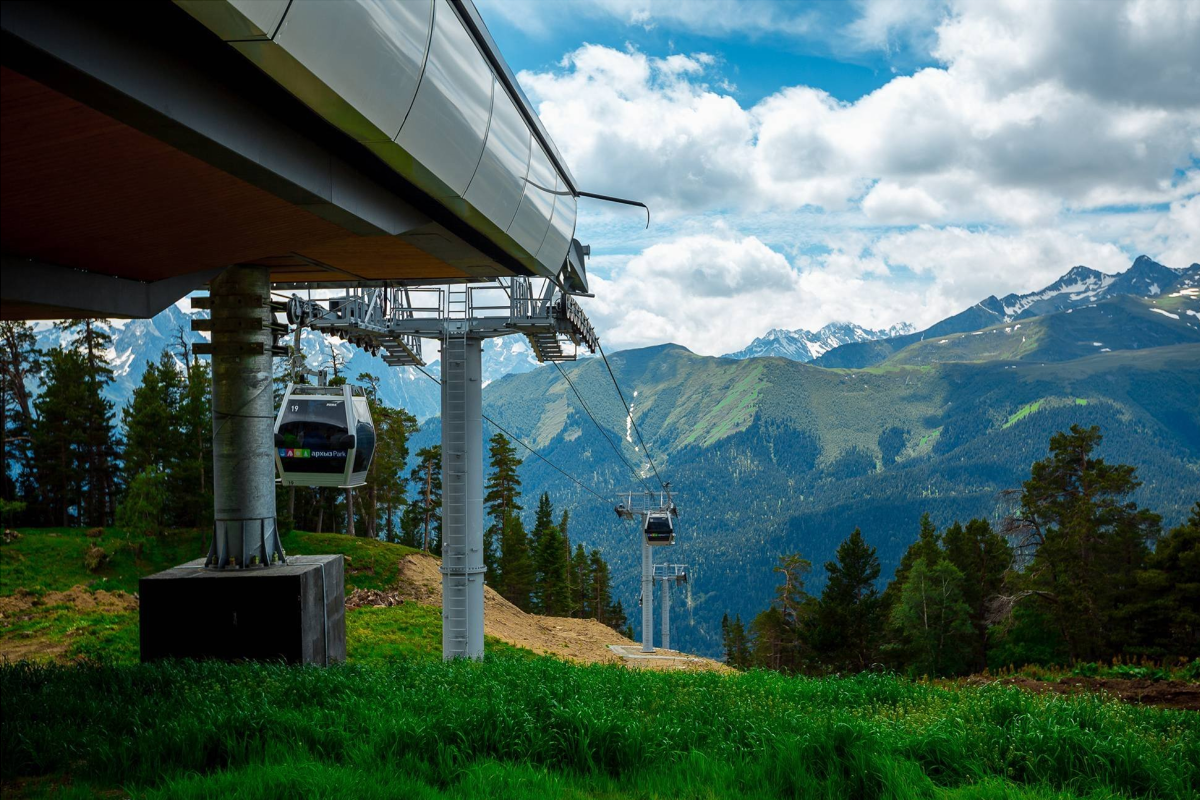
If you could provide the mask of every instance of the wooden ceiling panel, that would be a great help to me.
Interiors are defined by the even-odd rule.
[[[0,205],[3,249],[44,261],[138,280],[154,280],[236,263],[274,261],[273,280],[346,281],[347,273],[367,279],[460,278],[465,273],[394,237],[359,237],[330,222],[5,67],[0,67],[0,173],[4,182]]]

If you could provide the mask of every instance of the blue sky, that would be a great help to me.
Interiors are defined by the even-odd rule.
[[[583,189],[645,200],[654,210],[649,231],[637,211],[583,200],[576,235],[593,246],[596,297],[587,308],[613,347],[676,341],[707,355],[736,350],[773,327],[814,329],[834,319],[881,327],[905,321],[924,326],[992,294],[1038,289],[1077,263],[1118,272],[1143,252],[1175,268],[1200,260],[1200,29],[1200,0],[1106,0],[1048,3],[1037,0],[859,0],[845,3],[754,0],[476,0],[489,28]]]

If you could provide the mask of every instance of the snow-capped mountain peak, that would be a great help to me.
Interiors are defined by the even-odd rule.
[[[852,322],[834,321],[814,332],[803,329],[790,330],[782,329],[772,329],[763,336],[757,338],[743,350],[728,354],[723,357],[738,359],[754,357],[775,356],[802,362],[810,362],[829,350],[846,343],[870,341],[911,333],[915,329],[910,323],[900,323],[889,328],[876,330],[865,328]]]

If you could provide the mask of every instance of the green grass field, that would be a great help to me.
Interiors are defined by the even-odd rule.
[[[160,537],[137,538],[133,543],[119,529],[109,528],[100,536],[90,538],[82,528],[22,529],[20,539],[0,546],[0,600],[20,594],[37,599],[37,605],[0,619],[0,645],[25,642],[51,642],[63,645],[50,654],[62,660],[93,660],[129,664],[139,661],[138,616],[135,604],[86,606],[52,595],[83,586],[83,595],[100,591],[136,593],[138,578],[203,555],[207,546],[207,532],[188,530],[171,532]],[[437,660],[441,649],[441,610],[413,603],[385,608],[362,607],[347,612],[347,656],[351,662],[378,661],[399,658]],[[397,582],[399,558],[417,551],[407,547],[343,535],[291,532],[282,538],[286,552],[293,554],[341,553],[346,556],[346,589],[389,589]],[[84,565],[87,547],[96,545],[111,555],[108,563],[94,573]],[[485,643],[490,651],[530,655],[525,651],[488,636]]]
[[[5,797],[143,797],[664,798],[1133,798],[1192,798],[1200,781],[1200,714],[1124,704],[1104,696],[1035,694],[1013,687],[930,685],[892,676],[793,678],[771,673],[667,673],[569,664],[488,639],[484,663],[441,663],[439,610],[415,604],[353,610],[347,613],[348,664],[322,668],[271,664],[137,663],[136,610],[41,604],[25,619],[4,619],[0,638],[20,637],[23,630],[72,645],[54,661],[0,664],[0,789]],[[194,556],[204,537],[195,531],[143,542],[140,552],[115,547],[125,537],[115,530],[98,539],[65,529],[29,532],[0,548],[0,600],[71,589],[134,590],[138,575]],[[392,584],[403,548],[333,535],[291,534],[285,542],[290,553],[345,552],[348,585],[381,588]],[[117,552],[97,575],[83,565],[84,552],[96,540]]]
[[[432,797],[750,797],[907,798],[1192,797],[1200,779],[1200,715],[1119,704],[1092,696],[1066,699],[998,687],[945,689],[891,677],[800,679],[759,672],[729,676],[704,673],[662,673],[570,665],[551,659],[498,656],[481,663],[444,663],[399,657],[387,663],[318,669],[267,665],[198,664],[33,666],[28,664],[0,666],[0,755],[7,788],[33,797],[69,780],[71,797],[116,789],[145,797],[284,796]]]

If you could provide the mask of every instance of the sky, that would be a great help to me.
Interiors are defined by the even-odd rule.
[[[1179,269],[1200,258],[1200,0],[860,0],[844,2],[728,0],[475,0],[490,31],[583,190],[645,201],[652,210],[649,229],[640,210],[581,198],[576,237],[593,247],[589,270],[594,298],[583,302],[610,350],[674,342],[711,356],[738,350],[773,328],[814,330],[834,320],[878,328],[906,321],[922,328],[989,296],[1040,289],[1076,264],[1119,273],[1141,253]]]

